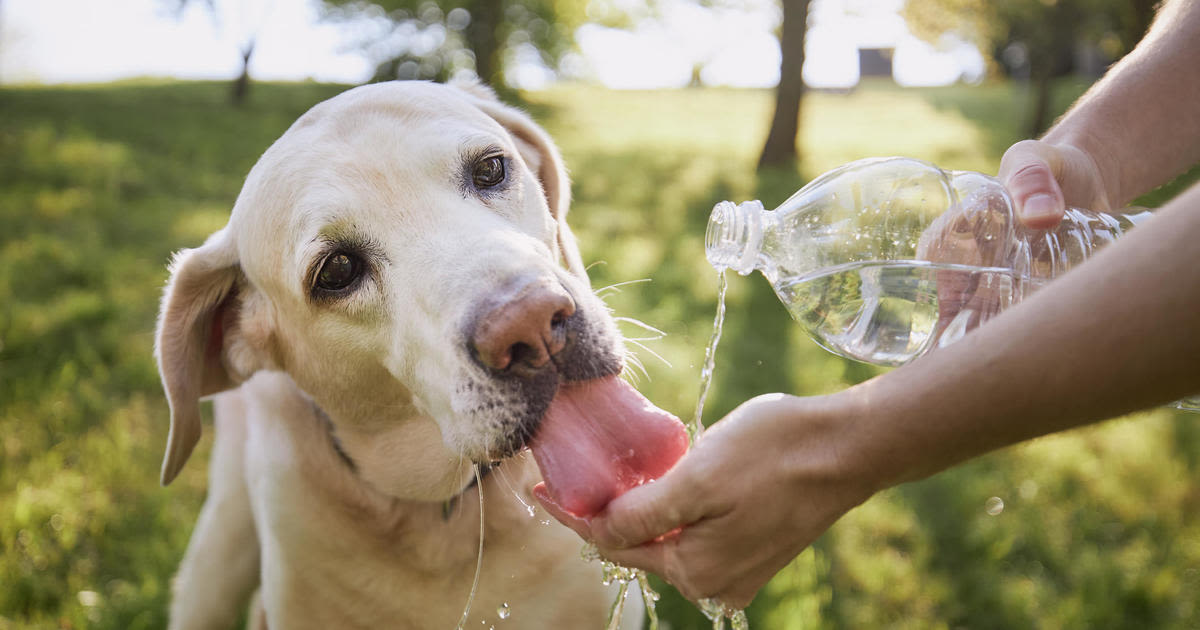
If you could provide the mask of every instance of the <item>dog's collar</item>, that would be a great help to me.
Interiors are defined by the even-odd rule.
[[[347,467],[357,475],[357,466],[355,462],[344,449],[336,433],[331,419],[325,411],[314,401],[310,399],[310,403],[315,414],[321,421],[329,438],[335,452]]]

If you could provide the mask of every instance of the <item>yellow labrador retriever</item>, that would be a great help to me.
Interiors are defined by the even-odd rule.
[[[634,453],[639,423],[661,428],[671,423],[619,380],[625,350],[609,313],[592,293],[566,218],[570,189],[559,153],[546,134],[525,115],[496,101],[485,88],[398,81],[355,88],[311,109],[268,149],[250,173],[227,224],[200,247],[178,254],[162,304],[156,351],[172,414],[162,483],[175,478],[201,436],[199,399],[214,394],[215,440],[210,465],[210,491],[175,581],[171,628],[230,628],[254,591],[251,625],[290,630],[309,628],[455,628],[473,587],[480,543],[480,492],[486,517],[481,570],[467,628],[569,629],[602,627],[614,590],[602,585],[599,567],[580,558],[580,539],[536,508],[529,489],[542,477],[525,448],[555,416],[539,455],[556,498],[582,513],[593,512],[625,487],[661,473],[679,455],[679,437],[671,427],[654,435],[671,452]],[[640,628],[641,602],[627,606],[624,628]],[[614,458],[589,447],[573,452],[580,435],[583,442],[608,442]],[[477,485],[474,465],[490,470]]]

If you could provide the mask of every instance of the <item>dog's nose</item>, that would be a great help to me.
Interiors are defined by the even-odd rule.
[[[541,368],[567,344],[566,320],[575,313],[575,304],[570,295],[555,281],[548,279],[532,282],[522,287],[510,298],[504,300],[480,313],[470,343],[474,354],[485,366],[501,371],[517,368]]]

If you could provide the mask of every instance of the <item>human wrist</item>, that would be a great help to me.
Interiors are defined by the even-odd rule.
[[[825,416],[828,420],[828,465],[836,478],[842,480],[860,501],[897,483],[896,479],[904,474],[897,466],[900,462],[890,456],[886,431],[887,418],[871,406],[870,385],[862,384],[818,399]]]
[[[955,418],[961,415],[952,411],[970,403],[952,395],[953,386],[940,386],[935,372],[950,373],[951,370],[915,373],[909,367],[887,373],[836,394],[838,407],[852,420],[846,423],[839,441],[844,447],[840,455],[847,469],[846,475],[866,485],[872,494],[888,488],[927,477],[953,465],[973,452],[975,446],[966,446],[973,439],[960,434]],[[939,402],[931,406],[928,401],[935,399]]]

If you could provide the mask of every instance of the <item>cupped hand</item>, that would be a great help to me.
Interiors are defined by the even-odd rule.
[[[645,569],[664,578],[689,599],[713,598],[735,608],[746,607],[760,588],[843,514],[869,497],[874,489],[867,468],[847,465],[845,436],[854,416],[834,406],[838,396],[803,398],[774,393],[752,399],[712,426],[672,470],[656,481],[634,488],[611,502],[601,513],[587,520],[575,517],[554,504],[543,490],[534,493],[550,513],[596,545],[603,556],[621,565]]]
[[[1077,207],[1099,212],[1111,212],[1111,206],[1099,167],[1093,157],[1073,145],[1034,140],[1024,140],[1013,145],[1004,153],[999,171],[999,178],[1013,197],[1020,220],[1029,228],[1040,229],[1052,228],[1060,222],[1067,207]]]

